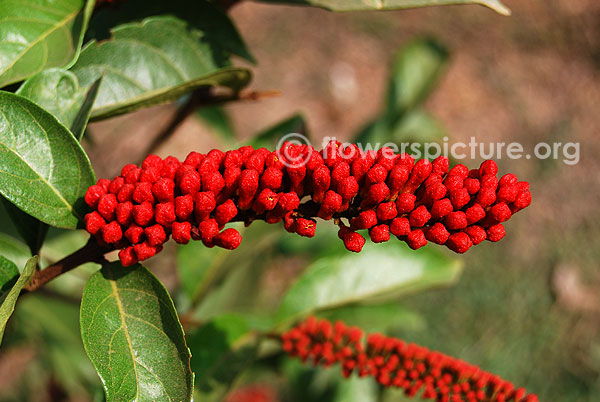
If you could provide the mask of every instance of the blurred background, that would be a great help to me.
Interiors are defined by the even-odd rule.
[[[380,330],[477,364],[539,395],[542,401],[595,402],[600,391],[600,185],[600,143],[597,139],[600,121],[600,3],[594,0],[505,0],[513,15],[506,18],[480,6],[437,7],[395,12],[358,12],[337,14],[318,9],[242,2],[228,11],[257,62],[256,66],[237,59],[235,64],[250,65],[255,75],[250,88],[257,91],[278,90],[280,95],[199,110],[183,122],[166,141],[153,145],[156,135],[172,120],[178,105],[159,106],[91,125],[84,143],[98,177],[114,177],[122,165],[141,158],[148,147],[161,156],[184,157],[191,150],[203,152],[217,146],[223,149],[242,143],[275,144],[280,135],[292,131],[307,131],[316,146],[325,135],[344,140],[439,141],[448,135],[450,143],[476,137],[479,142],[521,142],[527,150],[539,142],[580,142],[580,163],[570,166],[559,160],[499,160],[500,173],[511,172],[532,184],[533,204],[507,224],[507,237],[497,244],[484,243],[458,258],[446,250],[418,251],[419,256],[432,252],[449,267],[463,266],[419,289],[404,289],[385,303],[350,311],[335,311],[331,317],[350,315],[368,330]],[[243,325],[260,328],[265,318],[259,313],[278,303],[283,293],[306,270],[323,259],[330,262],[347,257],[329,224],[319,222],[316,239],[299,239],[259,222],[248,229],[240,253],[226,254],[197,245],[170,248],[147,264],[167,285],[185,318],[190,347],[204,339],[219,340],[221,328],[237,328],[236,312],[252,318]],[[46,295],[29,297],[19,304],[0,355],[0,401],[83,401],[103,399],[98,380],[82,349],[77,325],[78,300],[69,293],[81,288],[93,266],[71,275]],[[236,379],[217,378],[228,387],[215,398],[230,401],[405,401],[400,393],[380,389],[369,380],[340,381],[339,369],[314,369],[283,358],[267,346],[238,371],[232,364],[225,371]],[[54,231],[43,251],[48,260],[57,259],[86,240],[83,234]],[[398,82],[403,89],[403,104],[390,105],[389,95]],[[412,255],[402,244],[398,247],[388,255]],[[195,286],[205,274],[214,277],[209,285]],[[56,318],[41,324],[30,317],[49,315]],[[469,167],[477,166],[481,160],[462,160]],[[194,326],[215,318],[215,326]],[[201,392],[216,388],[212,383],[200,386]]]

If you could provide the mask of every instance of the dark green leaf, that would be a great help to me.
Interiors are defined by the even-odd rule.
[[[420,39],[411,42],[400,50],[395,59],[388,89],[388,98],[387,102],[388,108],[387,115],[389,121],[395,121],[407,111],[418,105],[425,100],[438,81],[449,56],[448,51],[439,43],[431,39]]]
[[[220,107],[202,107],[196,111],[195,115],[213,131],[217,134],[226,145],[231,144],[236,140],[236,137],[234,128],[230,118],[225,110]]]
[[[31,100],[54,115],[62,124],[69,128],[75,137],[80,140],[90,115],[92,107],[97,95],[100,78],[87,89],[80,86],[77,76],[72,72],[60,69],[49,69],[35,75],[23,83],[16,93]]]
[[[387,10],[413,8],[419,7],[444,5],[467,4],[480,4],[488,7],[503,15],[510,15],[510,10],[498,0],[260,0],[265,2],[315,6],[334,11],[374,10]]]
[[[0,232],[0,254],[16,264],[18,266],[24,266],[29,259],[32,255],[28,247],[24,243],[9,235]]]
[[[353,304],[398,297],[409,292],[451,283],[456,279],[460,271],[460,263],[440,252],[429,248],[413,251],[403,244],[389,242],[384,244],[367,244],[360,254],[347,254],[343,256],[325,257],[319,259],[309,266],[287,292],[279,309],[278,316],[281,321],[327,309]]]
[[[0,193],[26,213],[50,225],[67,228],[75,228],[82,217],[82,197],[88,187],[94,183],[95,177],[86,154],[71,133],[50,114],[32,102],[20,96],[5,92],[0,92],[0,152],[4,153],[0,161]]]
[[[193,393],[193,374],[190,368],[190,353],[186,345],[182,328],[172,301],[163,285],[144,267],[140,265],[124,268],[117,262],[106,265],[89,279],[84,290],[80,315],[82,339],[87,353],[102,379],[108,402],[119,401],[190,401]]]
[[[0,256],[0,304],[2,304],[6,296],[17,280],[19,276],[19,271],[17,267],[13,262],[2,256]]]
[[[200,87],[221,86],[237,91],[247,85],[250,79],[250,73],[247,69],[231,67],[222,52],[213,50],[208,42],[202,41],[202,32],[189,30],[185,22],[173,17],[150,17],[141,23],[133,23],[120,26],[113,29],[113,39],[99,43],[94,41],[85,47],[73,69],[83,86],[88,86],[104,73],[105,75],[92,111],[92,119],[106,118],[156,104],[167,102]]]
[[[269,128],[263,131],[258,133],[249,140],[248,143],[256,148],[263,147],[273,148],[283,136],[294,133],[299,134],[308,135],[306,123],[304,117],[300,114],[296,114]]]
[[[48,231],[49,226],[42,222],[19,209],[5,198],[0,195],[0,198],[14,225],[23,239],[28,245],[32,255],[37,254],[41,247]]]
[[[235,315],[226,315],[217,317],[186,337],[193,355],[192,362],[192,368],[196,375],[196,382],[198,390],[207,397],[217,398],[216,394],[222,396],[227,390],[230,384],[245,367],[255,358],[256,350],[256,338],[249,335],[249,329],[243,317]]]
[[[21,291],[28,283],[34,274],[40,257],[34,256],[28,260],[21,274],[8,293],[2,301],[0,308],[0,344],[2,340],[7,322],[12,314]]]
[[[389,122],[385,118],[376,120],[365,127],[356,138],[356,142],[364,143],[378,144],[382,146],[387,143],[394,143],[400,146],[405,146],[405,149],[399,149],[400,152],[407,152],[415,155],[418,150],[426,151],[422,144],[429,142],[440,142],[446,133],[440,123],[430,113],[418,108],[409,111],[405,114],[396,122]],[[412,150],[413,144],[419,144],[419,148]],[[433,148],[431,152],[436,151]]]
[[[251,62],[255,62],[254,58],[250,53],[233,23],[227,15],[216,7],[211,2],[204,0],[196,0],[192,2],[185,0],[128,0],[120,4],[117,10],[109,8],[98,10],[91,19],[88,33],[90,37],[98,40],[107,39],[111,28],[124,23],[141,20],[148,17],[169,14],[186,21],[191,27],[203,31],[204,37],[213,47],[222,49],[246,59]]]
[[[73,0],[1,0],[0,5],[0,24],[2,28],[0,32],[0,87],[25,79],[47,68],[67,66],[77,58],[95,1]]]

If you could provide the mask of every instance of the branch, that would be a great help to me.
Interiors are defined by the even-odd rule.
[[[25,288],[23,293],[35,291],[58,276],[63,274],[77,267],[86,263],[93,262],[100,263],[104,262],[104,254],[111,250],[105,247],[101,247],[97,242],[95,238],[91,237],[83,247],[54,264],[53,264],[42,270],[37,270],[29,284]]]
[[[185,104],[180,107],[173,117],[170,122],[155,138],[148,146],[142,154],[144,158],[148,155],[154,153],[161,145],[165,143],[183,122],[199,107],[220,105],[232,101],[255,101],[270,97],[279,95],[280,91],[254,91],[236,92],[229,94],[213,94],[211,87],[201,87],[192,92]]]

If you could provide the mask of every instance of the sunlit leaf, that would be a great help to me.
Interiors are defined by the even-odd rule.
[[[47,68],[68,66],[76,59],[82,43],[87,24],[94,7],[95,0],[1,0],[0,5],[0,70],[0,87],[25,79]]]

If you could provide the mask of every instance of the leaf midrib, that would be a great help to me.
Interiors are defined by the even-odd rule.
[[[132,342],[130,337],[125,319],[126,314],[121,300],[116,282],[112,274],[112,270],[107,267],[107,271],[110,277],[109,280],[114,298],[115,298],[121,321],[121,325],[126,338],[132,361],[133,368],[136,380],[136,387],[136,391],[135,400],[139,400],[139,386],[137,386],[139,382],[139,376],[136,364],[135,355],[133,348]]]

